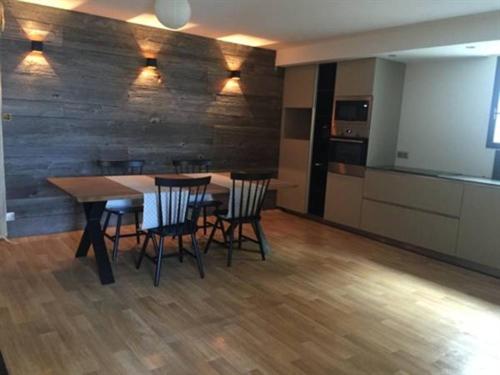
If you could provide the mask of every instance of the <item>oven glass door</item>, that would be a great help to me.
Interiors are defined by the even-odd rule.
[[[329,152],[329,162],[341,163],[353,165],[358,165],[362,166],[366,165],[367,151],[367,139],[357,138],[345,138],[335,137],[330,139]]]

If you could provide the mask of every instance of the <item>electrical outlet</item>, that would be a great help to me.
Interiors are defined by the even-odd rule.
[[[8,222],[15,221],[15,212],[7,212],[6,215],[6,221]]]
[[[397,158],[402,159],[408,159],[409,157],[409,153],[405,151],[398,151],[397,154]]]

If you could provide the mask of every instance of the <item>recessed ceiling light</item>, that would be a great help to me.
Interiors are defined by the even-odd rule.
[[[473,45],[469,45],[464,48],[470,49],[474,49],[477,48]]]

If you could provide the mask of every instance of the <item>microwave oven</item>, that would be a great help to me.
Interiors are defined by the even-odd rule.
[[[369,136],[369,129],[371,117],[372,97],[370,96],[346,96],[342,97],[336,97],[334,101],[332,135],[335,136],[351,137],[366,138]]]

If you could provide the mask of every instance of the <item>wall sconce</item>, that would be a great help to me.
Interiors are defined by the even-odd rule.
[[[43,51],[44,46],[42,41],[31,41],[31,51],[33,52],[42,53]]]
[[[158,83],[162,83],[163,81],[162,77],[159,72],[158,69],[158,62],[156,58],[146,58],[146,61],[145,68],[155,73],[153,73],[156,78],[158,82]]]
[[[229,76],[230,79],[235,80],[240,80],[241,78],[241,71],[239,70],[231,70]]]
[[[146,67],[152,69],[157,69],[158,67],[158,63],[156,58],[147,58],[146,61]]]

